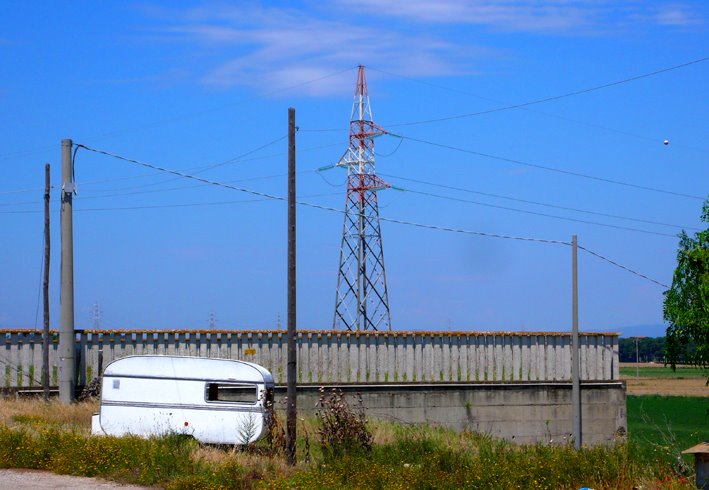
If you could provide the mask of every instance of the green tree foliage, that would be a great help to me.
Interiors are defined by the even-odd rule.
[[[664,362],[665,358],[665,337],[643,337],[637,339],[637,347],[635,337],[619,339],[619,362],[636,362],[636,357],[641,362]]]
[[[664,293],[665,297],[663,311],[664,319],[670,323],[666,333],[666,351],[667,361],[674,367],[682,357],[692,364],[703,367],[709,367],[709,200],[704,202],[701,220],[707,224],[707,229],[696,233],[692,238],[683,231],[679,236],[680,240],[677,255],[677,266],[674,274],[671,288]],[[696,344],[696,348],[693,353],[687,352],[687,346],[692,343]]]

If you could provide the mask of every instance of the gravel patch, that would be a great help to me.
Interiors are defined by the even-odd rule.
[[[60,475],[49,472],[37,470],[19,469],[0,469],[0,489],[4,490],[45,489],[75,489],[79,490],[88,489],[108,489],[141,490],[150,487],[142,487],[130,485],[122,485],[117,483],[95,478],[81,477],[65,475]]]

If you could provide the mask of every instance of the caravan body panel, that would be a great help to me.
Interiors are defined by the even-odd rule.
[[[108,365],[103,375],[100,412],[91,425],[94,434],[151,436],[172,433],[191,435],[201,442],[223,444],[243,444],[257,441],[265,432],[269,415],[265,405],[272,399],[273,378],[265,368],[252,363],[233,360],[176,356],[133,356],[119,359]]]

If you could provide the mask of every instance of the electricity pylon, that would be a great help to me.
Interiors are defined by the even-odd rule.
[[[337,165],[348,169],[346,202],[333,328],[345,327],[349,330],[391,330],[391,324],[377,196],[377,191],[390,187],[387,183],[376,175],[375,166],[374,139],[387,132],[374,123],[371,111],[364,66],[359,66],[350,124],[349,147]]]

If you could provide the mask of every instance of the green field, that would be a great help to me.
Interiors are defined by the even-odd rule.
[[[709,439],[709,397],[694,397],[650,395],[638,396],[628,395],[627,400],[628,439],[636,444],[645,455],[658,455],[674,461],[681,451]],[[685,457],[685,461],[691,463],[691,457]]]
[[[656,367],[650,367],[645,365],[637,368],[633,366],[626,366],[620,367],[620,375],[627,378],[638,376],[644,378],[666,378],[677,379],[700,378],[705,378],[709,377],[709,370],[691,367],[679,367],[675,370],[668,366],[667,367],[660,365]]]

